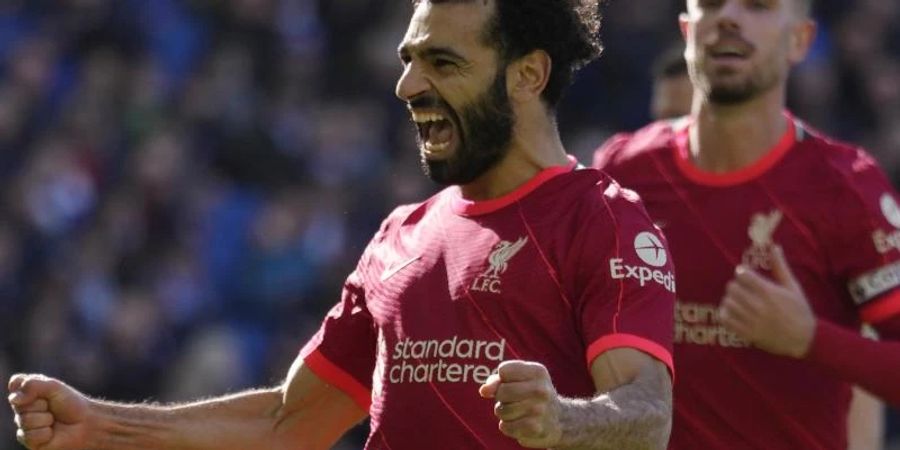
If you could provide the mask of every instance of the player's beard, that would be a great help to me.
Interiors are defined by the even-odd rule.
[[[770,90],[778,84],[779,78],[777,71],[774,67],[768,64],[765,64],[754,68],[744,79],[737,82],[716,82],[710,79],[708,98],[713,104],[727,105],[731,105],[743,103],[753,99]]]
[[[781,80],[779,60],[781,56],[774,50],[765,60],[758,64],[751,66],[746,74],[742,76],[734,73],[733,69],[726,67],[718,68],[719,73],[708,73],[716,69],[709,67],[704,67],[707,62],[712,65],[711,61],[712,56],[708,55],[703,63],[694,63],[700,67],[688,67],[692,74],[700,77],[700,88],[705,91],[707,99],[713,104],[726,105],[734,105],[743,103],[753,99],[774,88]],[[748,43],[754,53],[757,49]],[[689,66],[693,64],[688,60]]]
[[[515,119],[507,92],[505,72],[505,68],[501,67],[487,90],[471,103],[461,108],[459,114],[441,99],[433,99],[442,110],[446,111],[456,126],[456,131],[459,135],[457,148],[451,156],[443,160],[429,160],[423,153],[421,162],[423,170],[430,179],[441,185],[464,185],[472,182],[497,164],[505,157],[509,150]],[[421,137],[417,135],[420,146],[424,147]]]

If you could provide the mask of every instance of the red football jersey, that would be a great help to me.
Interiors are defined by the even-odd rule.
[[[343,390],[371,414],[371,430],[366,449],[518,449],[522,447],[499,432],[491,401],[480,398],[478,388],[504,359],[534,360],[546,365],[560,395],[586,398],[596,393],[588,365],[600,354],[612,348],[634,347],[651,355],[670,366],[675,283],[672,266],[661,234],[651,222],[635,193],[622,189],[595,169],[576,169],[572,166],[549,168],[509,195],[486,202],[463,201],[457,188],[448,188],[423,203],[397,208],[382,224],[346,283],[342,300],[330,311],[321,328],[301,352],[306,365],[321,378]]]
[[[876,324],[900,312],[900,213],[895,192],[874,161],[862,150],[828,140],[787,114],[789,127],[779,144],[757,163],[737,172],[722,175],[705,172],[693,165],[688,155],[687,120],[655,123],[635,133],[615,136],[595,154],[595,165],[642,196],[648,211],[669,239],[679,281],[675,317],[675,365],[680,375],[675,388],[675,416],[670,449],[846,449],[849,386],[803,361],[775,356],[753,348],[720,325],[716,310],[737,265],[743,263],[771,276],[771,244],[781,245],[817,316],[856,331],[863,321]]]

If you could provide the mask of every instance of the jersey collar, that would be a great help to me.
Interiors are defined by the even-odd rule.
[[[798,127],[793,116],[785,110],[784,115],[787,122],[787,129],[776,145],[772,148],[761,158],[752,164],[740,169],[723,173],[706,171],[696,166],[690,157],[690,145],[689,132],[692,119],[675,130],[675,158],[677,166],[685,177],[698,184],[716,187],[724,187],[737,185],[750,181],[763,175],[782,159],[798,140]]]
[[[491,213],[510,205],[520,200],[548,181],[562,174],[570,172],[578,166],[578,162],[572,155],[567,156],[569,161],[566,165],[549,167],[543,170],[526,182],[511,192],[498,198],[480,201],[467,200],[462,198],[458,185],[450,189],[450,205],[453,212],[462,216],[478,216]]]

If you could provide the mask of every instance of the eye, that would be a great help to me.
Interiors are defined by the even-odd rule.
[[[750,8],[758,10],[769,9],[769,4],[770,2],[766,0],[750,0]]]
[[[707,9],[711,9],[719,7],[722,4],[723,0],[699,0],[698,4],[702,8]]]
[[[448,59],[442,58],[436,58],[433,63],[435,67],[440,69],[442,68],[446,68],[457,67],[456,63]]]

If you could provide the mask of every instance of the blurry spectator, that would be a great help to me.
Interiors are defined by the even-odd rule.
[[[395,50],[410,9],[408,2],[291,0],[92,0],[35,1],[0,1],[0,371],[39,371],[71,380],[80,388],[118,398],[175,400],[275,381],[336,298],[340,284],[391,204],[423,200],[434,188],[420,176],[410,123],[401,105],[388,95],[399,71]],[[790,106],[813,125],[867,146],[896,180],[900,173],[900,2],[880,0],[818,0],[821,36],[813,56],[795,75]],[[638,127],[650,120],[650,64],[679,34],[676,18],[684,1],[632,0],[606,3],[605,56],[582,73],[560,109],[560,125],[569,148],[584,156],[611,130]],[[8,417],[0,412],[0,450],[14,447]],[[656,91],[684,95],[673,81],[662,81]],[[660,105],[654,114],[678,115]],[[359,448],[351,438],[345,448]]]
[[[659,56],[653,64],[653,94],[651,102],[651,116],[656,120],[677,118],[689,114],[692,106],[693,88],[688,73],[687,65],[684,58],[684,44],[671,47]]]

